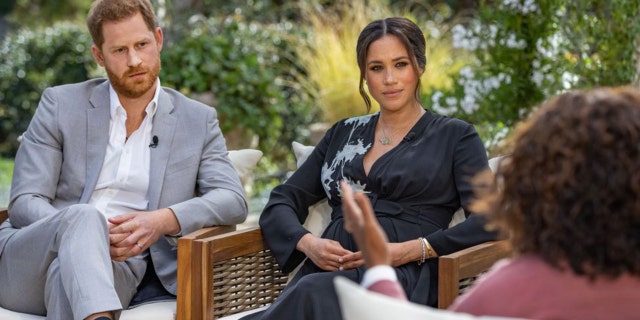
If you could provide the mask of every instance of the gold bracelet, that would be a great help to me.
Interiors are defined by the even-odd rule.
[[[423,237],[421,237],[418,239],[421,245],[421,259],[417,262],[419,266],[423,264],[425,262],[426,258],[425,256],[426,256],[427,249],[425,243],[426,238],[425,240]]]
[[[426,245],[427,251],[427,259],[428,259],[435,256],[433,252],[433,250],[430,244],[426,239],[427,238],[423,238]]]

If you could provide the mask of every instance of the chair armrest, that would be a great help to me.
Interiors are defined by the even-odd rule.
[[[460,293],[460,284],[461,280],[470,279],[475,280],[474,278],[486,271],[497,261],[512,255],[512,251],[508,241],[503,240],[479,244],[475,246],[447,255],[439,257],[438,308],[445,309],[449,307]]]
[[[197,306],[193,306],[190,314],[184,314],[179,310],[177,314],[179,319],[214,319],[266,306],[272,303],[286,285],[287,276],[281,272],[275,258],[271,253],[263,239],[260,228],[250,228],[192,241],[199,254],[195,257],[201,269],[191,275],[193,283],[201,284],[199,296],[194,293],[191,298]]]
[[[7,218],[8,220],[8,210],[5,208],[0,208],[0,223],[4,222]]]
[[[202,307],[199,300],[202,295],[204,282],[202,280],[203,267],[202,262],[208,260],[208,253],[203,246],[200,240],[212,237],[217,235],[235,231],[236,225],[230,226],[217,226],[200,229],[186,235],[178,239],[177,291],[177,319],[203,319],[201,311]]]

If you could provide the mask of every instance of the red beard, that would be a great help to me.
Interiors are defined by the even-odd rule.
[[[158,77],[161,68],[159,63],[157,63],[148,68],[141,67],[131,68],[121,76],[118,76],[107,68],[105,68],[111,84],[116,92],[128,98],[137,98],[148,92],[152,87]],[[139,78],[130,78],[130,75],[145,73],[143,77]]]

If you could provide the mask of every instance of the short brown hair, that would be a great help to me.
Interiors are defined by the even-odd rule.
[[[104,37],[102,33],[102,26],[105,21],[109,21],[116,22],[133,16],[139,12],[142,16],[146,24],[150,31],[156,30],[156,17],[152,5],[149,0],[96,0],[92,5],[87,17],[87,25],[92,38],[95,45],[99,47],[104,43]]]
[[[370,45],[375,41],[387,35],[392,35],[398,38],[404,46],[412,62],[412,66],[418,77],[417,86],[415,90],[415,98],[419,101],[420,78],[418,68],[424,69],[426,65],[426,56],[425,51],[426,43],[424,35],[421,29],[414,23],[408,19],[401,17],[391,17],[386,19],[376,20],[368,24],[361,32],[358,39],[356,47],[357,60],[360,72],[359,91],[369,112],[371,107],[371,102],[369,97],[364,89],[364,84],[366,68],[366,58]]]
[[[640,275],[640,185],[640,92],[630,87],[603,88],[565,93],[552,99],[538,110],[532,118],[516,129],[512,152],[499,167],[494,180],[480,179],[475,182],[484,182],[485,189],[480,188],[479,201],[473,204],[473,208],[484,212],[492,223],[509,236],[515,250],[520,253],[531,253],[539,255],[547,262],[560,269],[570,268],[574,273],[594,278],[601,275],[616,277],[624,273]]]

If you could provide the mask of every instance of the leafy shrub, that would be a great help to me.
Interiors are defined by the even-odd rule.
[[[462,52],[473,55],[474,59],[457,73],[453,74],[454,85],[446,90],[436,90],[423,102],[438,112],[463,118],[476,124],[484,133],[505,136],[515,123],[528,116],[531,110],[548,97],[565,90],[597,86],[612,86],[632,83],[638,75],[637,40],[640,36],[640,24],[637,1],[609,0],[578,1],[560,0],[502,0],[498,1],[482,1],[476,16],[466,23],[455,26],[452,31],[454,47],[458,49],[452,55]],[[490,150],[501,140],[489,135],[483,137]]]
[[[33,30],[21,30],[6,37],[0,47],[0,155],[13,157],[18,147],[17,136],[25,131],[39,101],[41,92],[48,86],[81,81],[88,79],[91,71],[95,66],[90,52],[91,40],[86,30],[76,25],[68,23],[57,23],[50,27]]]
[[[8,159],[0,158],[0,208],[5,208],[8,206],[9,198],[9,192],[11,181],[11,176],[13,171],[14,163],[13,159]]]
[[[291,157],[290,144],[292,140],[304,140],[306,126],[314,119],[314,104],[311,94],[302,85],[305,71],[298,66],[293,48],[295,44],[291,34],[295,32],[292,25],[285,23],[266,25],[245,22],[238,16],[232,16],[222,20],[211,18],[207,19],[195,17],[190,21],[190,32],[186,34],[175,44],[164,49],[162,79],[164,85],[173,86],[187,94],[210,92],[215,96],[215,106],[219,113],[221,129],[226,133],[238,129],[259,136],[259,148],[265,152],[270,160],[276,163],[283,163]]]

